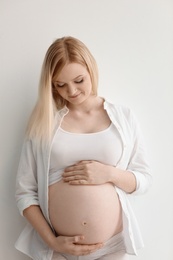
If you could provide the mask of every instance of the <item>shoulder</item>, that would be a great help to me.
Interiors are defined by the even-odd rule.
[[[140,127],[138,125],[138,120],[135,115],[132,109],[129,107],[125,105],[121,104],[116,104],[110,101],[106,100],[105,99],[104,107],[106,110],[109,116],[113,122],[117,122],[122,128],[126,128],[130,130],[134,130],[136,127]]]
[[[121,116],[129,118],[131,116],[132,112],[131,108],[130,108],[127,106],[123,104],[120,104],[114,103],[106,99],[105,98],[104,107],[107,111],[109,111],[118,116],[123,117]]]

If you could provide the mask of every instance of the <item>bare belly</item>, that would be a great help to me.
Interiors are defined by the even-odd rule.
[[[112,184],[94,185],[90,186],[86,185],[70,185],[61,181],[49,186],[49,209],[50,219],[52,224],[58,235],[69,236],[80,235],[84,235],[85,238],[83,243],[90,244],[105,241],[122,230],[122,212],[121,207],[118,196],[115,189]]]

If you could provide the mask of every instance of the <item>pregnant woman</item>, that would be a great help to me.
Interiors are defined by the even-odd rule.
[[[16,248],[35,260],[60,260],[64,259],[75,260],[83,260],[110,259],[121,260],[128,259],[128,254],[137,254],[137,249],[141,248],[143,244],[137,223],[128,200],[128,196],[141,194],[147,191],[151,183],[151,177],[146,159],[145,150],[139,127],[131,110],[126,107],[115,105],[97,95],[98,76],[96,62],[87,47],[80,41],[72,37],[64,37],[55,41],[49,48],[46,54],[42,69],[40,82],[39,97],[28,124],[25,141],[23,147],[17,176],[16,195],[17,204],[21,214],[27,219],[28,223],[16,243]]]

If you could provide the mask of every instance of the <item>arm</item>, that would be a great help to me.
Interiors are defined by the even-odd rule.
[[[32,147],[32,143],[30,141],[26,141],[23,147],[17,176],[16,181],[16,198],[18,207],[20,212],[27,220],[33,227],[47,245],[55,251],[67,253],[77,255],[88,254],[95,251],[99,248],[102,247],[102,243],[91,245],[80,245],[81,241],[85,238],[81,234],[71,237],[60,236],[56,237],[51,228],[49,224],[45,218],[40,208],[39,203],[38,195],[37,174],[37,168],[35,159]]]
[[[30,140],[26,140],[23,145],[20,160],[17,174],[16,179],[16,187],[15,196],[17,204],[17,206],[21,215],[23,216],[23,214],[24,210],[32,205],[39,205],[38,194],[37,176],[36,171],[37,173],[37,168],[35,159],[32,146],[32,142]]]
[[[16,179],[16,191],[15,195],[17,203],[17,205],[22,216],[24,216],[28,221],[40,235],[47,244],[50,245],[52,240],[55,236],[52,231],[49,225],[43,215],[39,205],[38,193],[37,172],[37,167],[33,149],[32,140],[26,140],[23,145],[19,165],[18,171]]]
[[[146,149],[144,143],[143,136],[140,130],[140,128],[134,116],[129,109],[127,110],[123,128],[126,135],[130,141],[129,150],[125,160],[119,168],[119,166],[115,167],[107,165],[105,165],[95,161],[83,161],[66,169],[63,175],[65,181],[70,183],[68,184],[102,184],[108,182],[112,183],[119,188],[128,193],[132,193],[136,195],[145,193],[149,188],[152,182],[152,178],[146,157]]]
[[[109,176],[108,178],[108,182],[110,182],[114,184],[117,187],[121,189],[127,193],[131,193],[135,191],[136,189],[136,178],[134,174],[132,172],[118,169],[114,167],[110,166]]]
[[[23,215],[27,220],[34,228],[42,238],[49,247],[53,248],[54,246],[54,242],[56,238],[56,237],[51,228],[44,217],[39,206],[35,205],[31,205],[31,206],[27,208],[23,211]]]

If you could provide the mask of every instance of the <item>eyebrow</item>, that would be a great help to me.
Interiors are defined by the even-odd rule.
[[[71,80],[73,81],[79,78],[85,76],[83,75],[79,75],[73,79]],[[54,82],[65,83],[63,81],[57,80]]]

